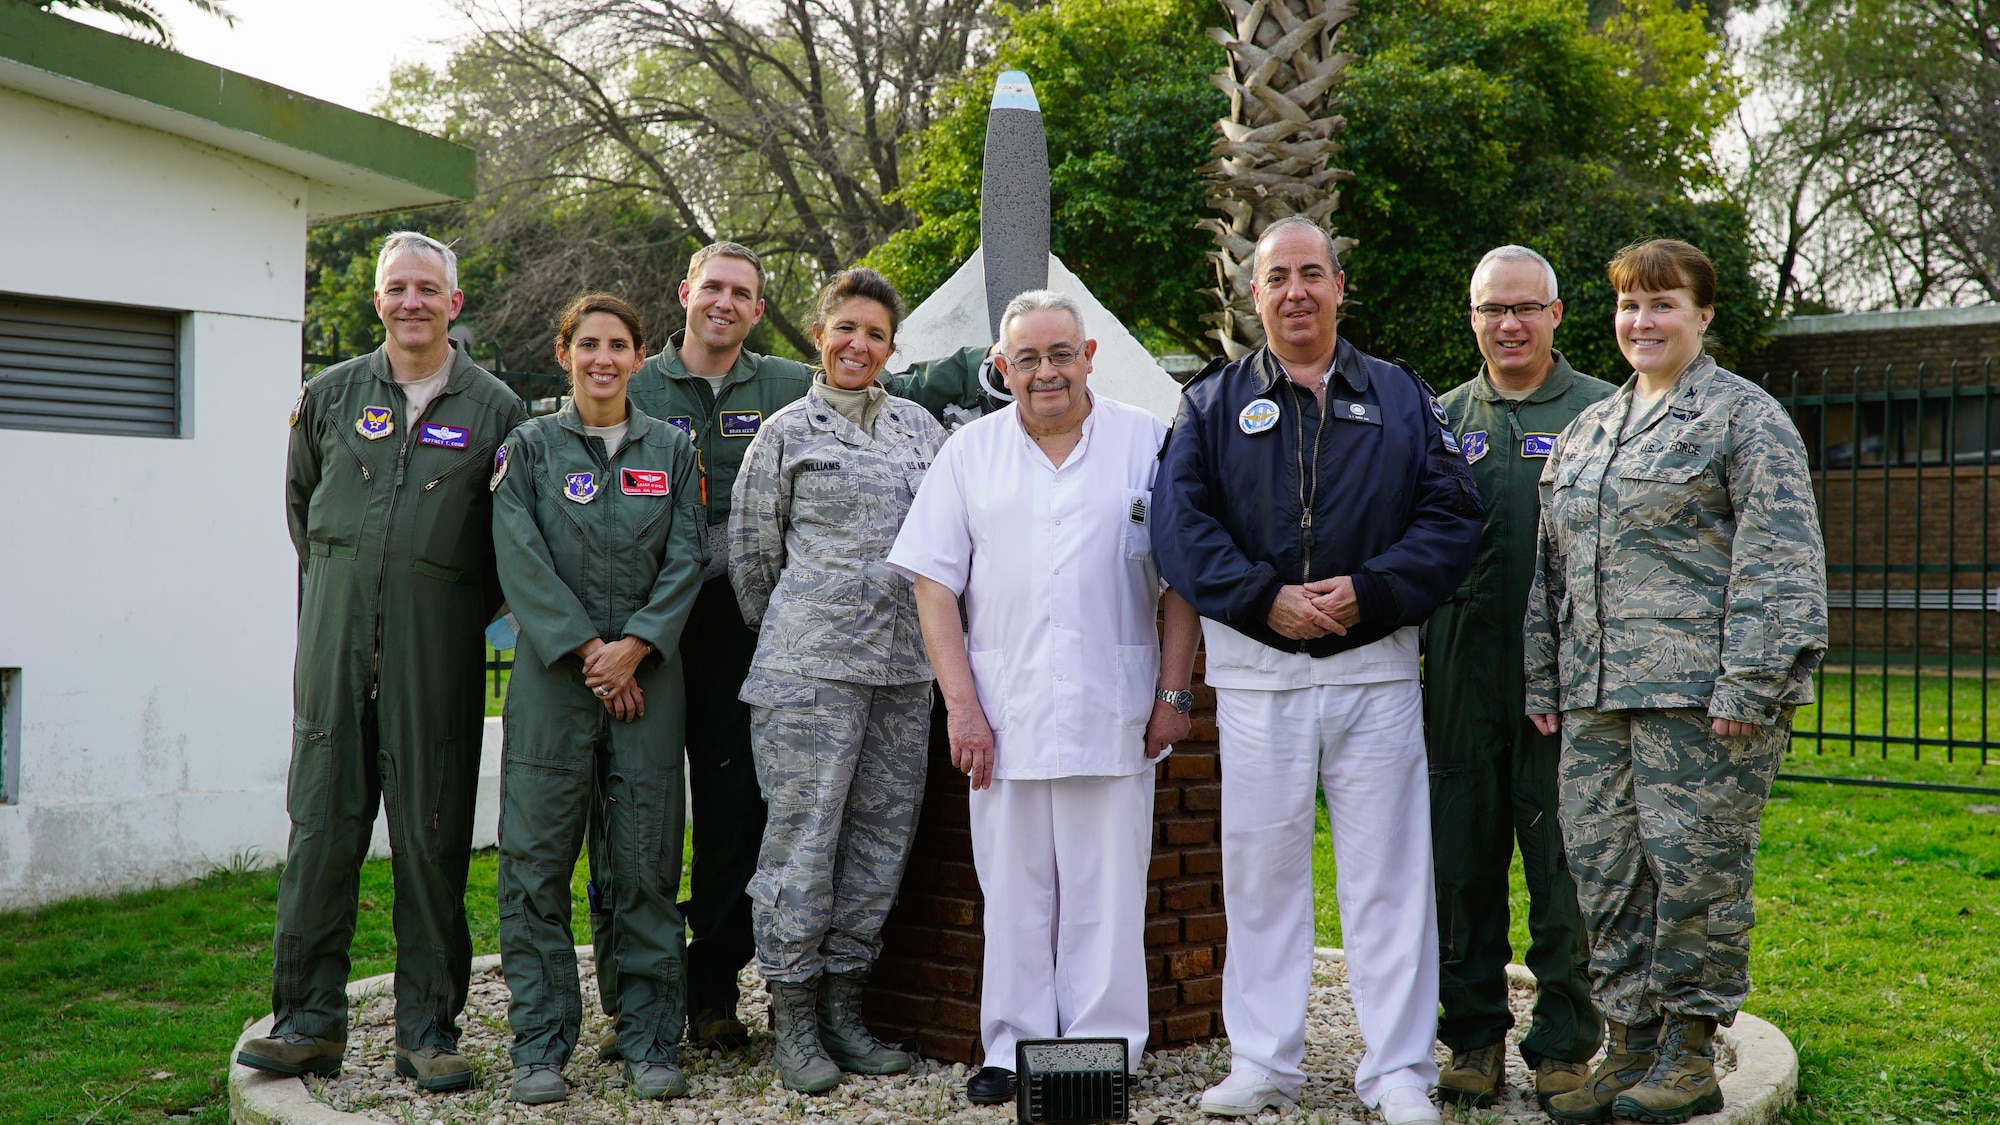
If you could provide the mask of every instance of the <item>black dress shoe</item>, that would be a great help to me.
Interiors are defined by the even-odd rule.
[[[971,1103],[981,1105],[996,1105],[1005,1103],[1014,1097],[1016,1088],[1016,1075],[1012,1070],[990,1066],[984,1067],[968,1080],[966,1086],[966,1097]]]

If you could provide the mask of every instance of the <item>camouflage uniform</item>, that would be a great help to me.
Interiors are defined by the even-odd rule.
[[[740,698],[752,707],[752,743],[758,782],[770,810],[756,869],[748,888],[760,971],[771,981],[802,984],[822,974],[865,971],[880,951],[879,934],[903,874],[921,800],[931,705],[931,669],[925,655],[912,584],[883,563],[946,432],[921,406],[893,396],[882,405],[871,436],[832,408],[815,391],[766,420],[735,482],[729,528],[729,572],[746,622],[760,630],[757,652]]]
[[[1813,700],[1811,674],[1824,654],[1827,632],[1824,551],[1803,443],[1789,418],[1766,393],[1702,355],[1625,435],[1637,377],[1613,397],[1588,408],[1561,434],[1540,478],[1543,509],[1538,562],[1526,612],[1526,710],[1564,713],[1560,790],[1565,845],[1591,941],[1592,993],[1607,1018],[1636,1026],[1665,1011],[1730,1023],[1746,992],[1752,870],[1761,810],[1788,738],[1792,710]],[[1709,731],[1713,717],[1757,724],[1750,736],[1724,738]]]

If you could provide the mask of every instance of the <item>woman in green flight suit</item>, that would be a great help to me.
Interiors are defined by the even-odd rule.
[[[606,294],[588,294],[571,303],[559,322],[555,354],[571,379],[572,397],[560,412],[522,423],[496,453],[492,482],[497,573],[521,633],[505,707],[498,886],[503,970],[511,992],[513,1098],[529,1105],[565,1099],[561,1070],[578,1042],[582,1007],[571,931],[571,879],[593,801],[607,809],[609,849],[619,869],[635,874],[620,883],[622,922],[615,943],[619,1044],[635,1097],[677,1097],[687,1089],[675,1052],[684,1024],[683,921],[676,905],[684,813],[681,757],[685,704],[678,641],[700,582],[704,551],[696,448],[685,434],[628,406],[626,385],[644,357],[642,329],[631,305]]]

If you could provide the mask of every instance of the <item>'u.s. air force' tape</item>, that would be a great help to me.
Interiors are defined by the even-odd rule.
[[[1244,433],[1252,435],[1270,430],[1277,424],[1280,416],[1278,407],[1272,400],[1258,397],[1247,404],[1239,414],[1239,426]]]

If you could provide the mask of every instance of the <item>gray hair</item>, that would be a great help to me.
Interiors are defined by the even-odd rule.
[[[1083,314],[1079,304],[1073,297],[1048,289],[1026,291],[1012,298],[1003,312],[999,327],[1000,342],[1004,349],[1009,343],[1010,328],[1021,317],[1037,312],[1061,310],[1068,313],[1075,323],[1080,344],[1087,335]]]
[[[1477,302],[1477,287],[1480,278],[1494,262],[1529,261],[1539,264],[1546,276],[1548,289],[1548,301],[1552,303],[1559,299],[1559,289],[1557,275],[1549,261],[1541,254],[1525,245],[1507,244],[1492,249],[1484,255],[1472,273],[1469,288],[1469,300]]]
[[[1261,285],[1262,263],[1266,247],[1285,231],[1300,228],[1311,230],[1324,240],[1328,261],[1336,273],[1341,272],[1333,235],[1313,220],[1302,214],[1293,214],[1276,220],[1264,228],[1256,243],[1252,263],[1253,279],[1258,279]]]
[[[375,289],[380,290],[384,273],[389,263],[397,254],[410,253],[430,257],[442,263],[448,290],[456,291],[458,287],[457,257],[448,245],[419,232],[405,230],[392,233],[385,238],[378,253],[375,275]]]

